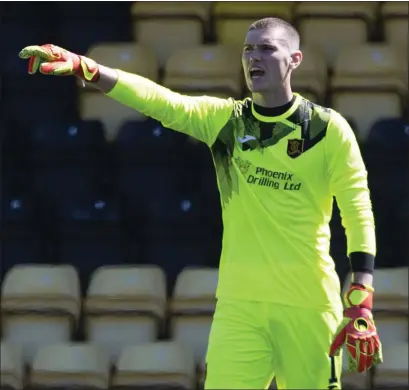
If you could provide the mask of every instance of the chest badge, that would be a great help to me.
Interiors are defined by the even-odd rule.
[[[304,139],[290,139],[292,140],[288,140],[287,151],[288,156],[292,158],[295,158],[299,156],[303,153],[304,149]]]

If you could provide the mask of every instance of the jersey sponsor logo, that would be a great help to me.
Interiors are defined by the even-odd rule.
[[[269,170],[260,166],[254,167],[250,161],[242,159],[239,157],[235,157],[234,160],[238,168],[245,178],[247,183],[249,184],[272,188],[272,189],[288,191],[299,191],[303,185],[298,180],[294,179],[294,173]]]
[[[289,157],[294,158],[295,158],[299,156],[303,153],[304,149],[304,139],[290,139],[292,140],[288,140],[287,149],[287,153]]]
[[[238,136],[240,137],[238,137],[238,141],[243,144],[244,143],[245,143],[249,141],[256,140],[256,137],[250,135],[246,135],[243,137]]]

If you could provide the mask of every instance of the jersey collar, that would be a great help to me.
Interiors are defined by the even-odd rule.
[[[265,122],[276,122],[287,118],[294,113],[299,106],[301,102],[302,98],[299,94],[295,93],[292,94],[295,96],[295,100],[291,107],[285,112],[282,114],[278,116],[264,116],[255,111],[252,100],[251,109],[252,113],[254,117],[260,121]]]

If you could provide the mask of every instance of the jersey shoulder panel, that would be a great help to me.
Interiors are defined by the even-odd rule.
[[[301,127],[301,136],[304,141],[304,152],[312,148],[325,138],[330,122],[332,114],[332,110],[314,103],[306,99],[302,98],[299,106],[297,109],[287,120],[296,125]]]
[[[247,131],[251,131],[254,120],[251,110],[251,98],[247,98],[243,100],[234,100],[233,105],[233,109],[231,115],[229,119],[225,125],[220,131],[216,140],[212,148],[218,145],[222,144],[232,152],[235,142],[235,138],[236,134],[240,131],[240,129],[245,127]]]

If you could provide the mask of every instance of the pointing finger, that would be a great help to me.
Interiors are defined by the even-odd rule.
[[[52,53],[49,52],[45,50],[41,47],[37,45],[32,45],[34,46],[28,46],[22,49],[19,54],[19,57],[23,59],[27,59],[33,56],[39,57],[40,58],[44,60],[51,60],[53,57]]]

